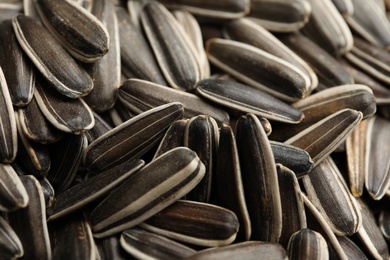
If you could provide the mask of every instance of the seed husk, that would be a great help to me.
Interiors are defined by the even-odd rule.
[[[114,235],[109,237],[96,240],[96,242],[99,254],[101,260],[108,260],[112,259],[121,260],[125,260],[129,257],[128,253],[124,250],[120,244],[118,236]]]
[[[339,12],[341,14],[344,16],[350,16],[353,14],[354,8],[353,3],[352,5],[352,0],[332,0],[333,3]]]
[[[379,227],[383,235],[387,241],[390,241],[390,213],[389,209],[385,208],[381,210],[378,221]]]
[[[348,258],[349,259],[355,259],[368,260],[367,256],[363,253],[361,249],[350,239],[346,236],[338,236],[337,238],[340,244],[340,245]]]
[[[24,9],[21,3],[19,2],[11,3],[13,2],[7,3],[2,3],[4,2],[0,3],[0,22],[8,19],[12,19],[13,16],[19,13]]]
[[[157,150],[153,158],[154,159],[161,155],[162,154],[172,149],[180,146],[184,146],[184,135],[187,123],[188,123],[189,119],[180,119],[182,120],[178,120],[171,124],[171,125],[167,130],[157,149]]]
[[[172,14],[161,4],[157,2],[151,2],[146,4],[141,15],[142,25],[160,67],[167,81],[171,87],[188,91],[190,91],[194,89],[196,82],[200,80],[201,74],[200,66],[194,49],[188,37]]]
[[[59,0],[35,0],[37,11],[44,25],[63,47],[75,58],[83,62],[93,62],[101,58],[108,52],[109,46],[109,35],[105,26],[93,15],[83,8],[70,1]]]
[[[114,128],[98,138],[88,146],[84,153],[83,159],[84,165],[91,171],[101,171],[119,163],[132,159],[137,159],[150,149],[156,143],[157,143],[164,134],[166,129],[175,121],[181,118],[183,113],[183,106],[179,103],[175,102],[160,106],[142,113],[137,116]]]
[[[40,182],[45,201],[46,208],[50,208],[53,205],[55,197],[55,193],[54,189],[51,184],[46,177],[38,177],[38,181]]]
[[[15,232],[8,223],[9,222],[5,221],[3,217],[0,217],[0,230],[1,234],[0,247],[0,257],[3,259],[16,259],[21,257],[24,255],[24,251],[23,247],[19,238],[16,234]]]
[[[251,239],[272,242],[277,242],[280,237],[282,226],[282,222],[281,201],[275,163],[271,147],[268,139],[257,117],[252,114],[249,114],[240,118],[237,123],[236,130],[236,137],[241,169],[241,173],[244,189],[246,202],[252,226],[252,234]]]
[[[89,76],[57,42],[49,32],[34,19],[21,14],[19,14],[13,17],[13,26],[15,34],[21,47],[40,72],[50,84],[53,87],[62,94],[71,98],[75,98],[86,95],[93,89],[93,81]]]
[[[144,229],[179,241],[195,245],[206,247],[211,247],[227,245],[234,241],[238,232],[239,224],[238,220],[234,212],[224,208],[210,204],[184,200],[179,200],[139,225]]]
[[[85,134],[87,138],[89,143],[93,142],[95,140],[99,137],[112,129],[112,127],[100,116],[96,113],[93,113],[95,120],[95,122],[94,127],[89,130],[85,132]]]
[[[288,246],[287,251],[290,260],[301,259],[316,259],[320,260],[321,259],[326,260],[324,259],[329,259],[329,255],[327,243],[320,233],[314,231],[306,228],[296,232],[291,236]]]
[[[291,102],[303,98],[307,96],[310,83],[310,79],[299,69],[294,65],[258,48],[245,43],[230,40],[213,38],[206,41],[206,51],[209,61],[224,71],[227,72],[248,85],[261,90],[283,100]]]
[[[196,186],[204,176],[205,168],[196,153],[185,147],[179,147],[169,151],[155,159],[147,165],[140,171],[135,174],[115,190],[92,211],[90,215],[90,221],[95,238],[99,238],[109,236],[135,226],[159,212],[181,198]]]
[[[133,228],[125,231],[122,234],[120,240],[121,245],[127,253],[138,259],[186,259],[191,256],[197,252],[195,250],[172,240],[156,234],[137,228]]]

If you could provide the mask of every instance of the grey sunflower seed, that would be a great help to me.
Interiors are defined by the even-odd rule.
[[[26,258],[33,259],[51,259],[52,254],[46,219],[45,204],[44,198],[41,186],[35,177],[30,175],[20,177],[30,199],[27,207],[6,214],[6,219],[20,239],[23,246]]]
[[[132,111],[137,114],[141,113],[151,108],[171,102],[179,102],[183,104],[184,110],[184,118],[191,118],[198,115],[209,115],[215,119],[218,123],[229,123],[229,116],[227,112],[203,100],[195,95],[163,86],[147,81],[136,79],[129,79],[124,82],[120,88],[119,99],[122,103]]]
[[[383,236],[388,240],[386,241],[390,241],[390,212],[388,208],[384,208],[380,213],[378,221],[379,227],[381,231]]]
[[[129,256],[127,252],[121,247],[118,236],[114,235],[109,237],[96,240],[96,242],[98,249],[99,255],[101,260],[109,260],[113,259],[120,260],[124,260],[128,259]]]
[[[23,13],[27,16],[32,17],[37,20],[40,20],[39,14],[38,14],[36,9],[35,6],[34,0],[23,0]]]
[[[48,217],[48,221],[51,221],[67,215],[79,209],[103,196],[127,179],[144,165],[142,159],[130,162],[126,162],[113,168],[98,174],[95,176],[90,178],[83,182],[72,187],[57,195],[56,200],[53,206],[47,210]]]
[[[17,132],[15,114],[13,107],[6,80],[2,70],[0,66],[0,128],[0,132],[2,137],[0,143],[0,162],[4,162],[8,163],[13,161],[15,159],[17,151]]]
[[[85,134],[87,138],[89,143],[93,142],[95,140],[99,137],[112,129],[112,128],[102,117],[95,113],[94,112],[95,123],[94,127],[91,129],[85,132]]]
[[[309,127],[296,135],[285,141],[285,143],[302,149],[308,152],[313,160],[315,166],[319,164],[324,159],[342,143],[350,134],[353,130],[360,122],[362,118],[362,113],[351,109],[344,109],[332,114]]]
[[[141,28],[141,26],[140,15],[144,6],[148,0],[128,0],[127,3],[126,8],[127,6],[127,11],[131,19],[133,26],[134,24],[137,28]],[[118,11],[121,8],[117,8]]]
[[[327,243],[320,233],[314,231],[306,228],[296,232],[291,237],[288,245],[287,252],[290,260],[301,259],[315,259],[322,260],[329,259],[329,255]]]
[[[109,35],[105,26],[93,15],[83,8],[70,1],[42,0],[35,0],[37,11],[43,23],[51,33],[67,50],[74,57],[84,62],[93,62],[101,58],[108,52],[109,44]]]
[[[0,167],[2,174],[0,174],[1,185],[0,186],[0,195],[1,199],[0,204],[0,210],[5,212],[12,211],[17,209],[24,208],[28,205],[29,201],[29,196],[23,184],[19,178],[13,167],[7,164],[0,164]]]
[[[50,223],[49,227],[49,231],[51,242],[52,247],[53,259],[60,259],[66,256],[67,258],[77,260],[95,260],[96,258],[95,243],[92,234],[90,226],[81,212],[79,213],[68,217],[59,222]]]
[[[46,208],[50,208],[53,205],[55,196],[55,192],[53,187],[46,177],[41,177],[37,180],[40,182],[45,201]]]
[[[340,14],[341,14],[344,16],[350,16],[352,15],[354,11],[354,7],[352,3],[352,0],[332,0],[333,3],[335,7],[336,7]]]
[[[141,227],[150,231],[176,240],[195,245],[206,247],[210,247],[228,245],[234,241],[238,232],[239,224],[237,217],[233,212],[224,208],[210,204],[184,200],[179,200],[139,225]]]
[[[340,236],[345,235],[351,235],[357,232],[361,226],[362,222],[362,217],[354,198],[348,189],[339,170],[331,158],[328,157],[307,175],[302,178],[305,189],[308,195],[308,199],[313,203],[324,218],[328,222],[334,233]]]
[[[389,131],[390,127],[390,122],[387,120],[377,116],[370,119],[367,126],[366,147],[365,164],[367,168],[365,178],[365,186],[368,192],[373,199],[378,200],[382,198],[390,187],[390,179],[389,162],[385,158],[389,155],[390,151],[386,144],[390,139]]]
[[[183,106],[176,102],[163,105],[147,111],[131,119],[109,131],[97,139],[88,146],[84,154],[83,161],[85,166],[92,171],[102,171],[118,163],[131,159],[136,159],[140,157],[152,147],[163,136],[164,132],[173,122],[181,117],[183,113]]]
[[[339,236],[337,238],[348,259],[355,259],[368,260],[367,256],[362,252],[361,248],[358,246],[350,239],[346,236]]]
[[[1,4],[0,2],[0,21],[4,21],[8,19],[12,19],[13,16],[23,11],[23,7],[21,3],[19,2],[20,3],[14,2],[16,3],[9,2],[11,3],[6,3],[2,2]]]
[[[3,217],[0,217],[0,230],[1,234],[0,247],[0,257],[3,259],[16,259],[22,257],[24,254],[24,250],[20,240],[16,233],[14,231],[8,223],[8,222],[3,219]]]
[[[92,109],[98,112],[102,112],[107,110],[113,106],[117,98],[118,90],[120,85],[121,71],[121,63],[118,22],[114,5],[110,0],[93,1],[92,14],[96,16],[106,27],[108,32],[110,35],[110,51],[102,58],[92,64],[86,65],[86,68],[90,75],[94,83],[94,87],[92,90],[84,99]]]
[[[92,211],[90,215],[90,221],[92,228],[95,237],[99,238],[111,235],[132,227],[151,217],[173,203],[186,194],[196,186],[204,176],[205,168],[196,153],[185,147],[180,147],[171,150],[160,156],[151,162],[140,171],[135,174],[115,190]]]
[[[298,30],[304,26],[309,20],[312,10],[311,6],[307,0],[296,0],[292,1],[278,0],[251,0],[251,3],[249,16],[254,21],[270,31],[283,32],[290,32]]]
[[[174,88],[190,91],[195,87],[196,82],[200,80],[201,73],[199,63],[193,47],[188,37],[174,17],[163,5],[156,2],[150,2],[145,6],[141,15],[142,24],[157,61],[168,83]]]
[[[236,130],[236,137],[241,169],[242,178],[244,189],[246,202],[252,226],[252,235],[250,239],[273,242],[277,242],[280,236],[282,227],[282,222],[281,201],[274,157],[267,137],[257,117],[252,114],[249,114],[240,118],[237,123]]]
[[[259,89],[286,101],[294,101],[305,97],[308,93],[310,85],[310,79],[299,69],[294,65],[258,48],[245,43],[238,42],[233,40],[219,39],[209,39],[206,43],[206,51],[209,61],[224,71],[232,75],[241,81],[255,88]]]
[[[193,260],[212,260],[235,259],[239,259],[254,260],[260,257],[264,257],[272,259],[288,260],[285,249],[279,244],[275,243],[270,243],[258,241],[247,241],[249,242],[244,242],[226,246],[207,249],[200,251],[188,259]]]
[[[246,113],[252,113],[258,116],[264,117],[271,120],[279,121],[289,123],[299,123],[304,117],[302,113],[298,110],[293,108],[289,105],[271,96],[264,92],[236,82],[216,79],[206,79],[197,83],[197,93],[206,98],[218,104]]]
[[[245,197],[237,148],[235,137],[233,131],[229,125],[222,125],[220,129],[220,137],[217,157],[216,176],[218,205],[231,210],[236,214],[240,224],[240,228],[237,235],[236,241],[249,241],[251,234],[251,223],[245,199]]]
[[[121,245],[124,249],[127,252],[137,259],[186,259],[191,256],[197,252],[195,250],[172,240],[159,235],[148,232],[141,229],[130,229],[123,232],[121,236],[120,241]]]
[[[129,16],[125,9],[121,8],[117,8],[117,12],[119,27],[120,45],[120,49],[122,65],[122,70],[127,78],[138,78],[154,82],[163,85],[167,85],[167,84],[150,47],[141,29],[137,26],[134,23]]]
[[[73,98],[83,96],[89,93],[93,87],[93,81],[89,76],[69,55],[56,41],[45,28],[38,24],[35,19],[34,19],[21,14],[13,17],[13,27],[19,43],[23,50],[42,74],[54,88],[64,95]]]
[[[5,20],[0,25],[0,29],[2,33],[0,35],[0,65],[2,68],[8,84],[12,102],[16,106],[25,106],[31,101],[33,94],[35,76],[33,72],[33,68],[28,58],[23,52],[17,40],[13,29],[11,20]]]
[[[114,107],[109,110],[110,120],[111,118],[112,125],[117,126],[136,116],[136,115],[140,113],[135,113],[130,110],[124,103],[119,100],[116,102]],[[146,108],[145,112],[147,110]]]

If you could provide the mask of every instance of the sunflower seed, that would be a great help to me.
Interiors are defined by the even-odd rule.
[[[122,247],[130,254],[134,257],[138,259],[186,259],[191,256],[197,251],[184,245],[178,243],[165,237],[148,232],[141,229],[130,229],[123,232],[121,236],[120,242]]]
[[[115,190],[92,211],[90,215],[90,221],[92,228],[95,237],[99,238],[111,235],[132,227],[140,223],[167,207],[186,194],[196,186],[204,176],[205,168],[196,154],[188,148],[180,147],[171,150],[160,156],[146,166],[140,171],[135,174]]]
[[[93,62],[101,58],[108,52],[109,44],[109,36],[106,27],[93,15],[83,8],[70,1],[44,0],[35,0],[37,11],[43,23],[51,33],[63,46],[74,57],[84,62]]]
[[[352,0],[332,0],[333,3],[335,7],[336,7],[340,14],[341,14],[344,16],[350,16],[352,15],[354,11],[354,7],[352,3]]]
[[[56,196],[56,200],[53,207],[47,209],[48,218],[48,222],[62,217],[76,211],[95,200],[103,196],[127,179],[140,169],[145,163],[141,160],[137,160],[130,162],[126,162],[122,164],[101,173],[83,182],[68,189]]]
[[[89,143],[93,142],[95,140],[99,137],[112,129],[112,128],[102,117],[95,113],[94,114],[95,122],[94,127],[89,130],[85,132],[85,134],[87,138]]]
[[[23,184],[15,171],[11,165],[5,164],[0,163],[0,172],[3,174],[0,174],[1,185],[0,188],[0,210],[4,212],[11,211],[21,208],[25,208],[29,202],[29,196]]]
[[[348,259],[355,259],[368,260],[368,258],[366,256],[358,246],[350,239],[346,236],[339,236],[337,238]]]
[[[237,123],[236,130],[236,137],[244,189],[246,202],[252,226],[252,234],[251,239],[272,242],[277,242],[280,236],[282,227],[282,220],[281,203],[276,168],[271,148],[267,137],[258,119],[253,114],[249,114],[240,118]]]
[[[229,117],[228,113],[217,107],[190,93],[184,92],[146,81],[137,79],[129,79],[124,82],[120,88],[119,97],[120,101],[133,112],[138,114],[157,106],[172,102],[179,102],[183,104],[184,108],[184,118],[191,118],[198,115],[209,115],[215,119],[218,123],[229,123]]]
[[[390,212],[388,208],[383,208],[379,216],[378,223],[383,236],[388,240],[386,241],[390,241]]]
[[[163,105],[147,111],[131,119],[109,131],[97,139],[89,145],[84,153],[83,161],[85,166],[92,171],[102,171],[116,164],[131,159],[137,159],[150,149],[163,136],[164,132],[173,122],[181,117],[183,113],[183,106],[176,102]]]
[[[289,105],[271,96],[264,92],[236,82],[216,79],[206,79],[197,83],[197,93],[206,98],[218,104],[246,113],[252,113],[258,116],[264,117],[271,120],[279,121],[289,123],[299,123],[303,118],[303,114],[298,110],[293,108]]]
[[[265,28],[271,31],[280,32],[288,32],[295,31],[300,29],[307,23],[312,12],[311,6],[307,0],[296,0],[292,1],[278,0],[251,0],[251,3],[249,17],[254,21]]]
[[[320,233],[314,231],[306,228],[296,232],[292,235],[289,241],[287,252],[290,260],[299,259],[316,259],[320,260],[321,259],[326,260],[324,259],[329,259],[329,255],[327,243]]]
[[[3,259],[16,259],[21,257],[25,254],[24,253],[23,247],[19,238],[11,227],[3,218],[4,217],[0,217],[0,230],[1,234],[0,247],[0,257]]]
[[[5,20],[0,25],[0,31],[2,32],[0,35],[0,65],[2,68],[7,81],[12,102],[16,106],[25,106],[32,100],[35,77],[32,66],[28,58],[23,52],[17,40],[13,29],[11,20]]]
[[[109,237],[97,240],[96,241],[100,257],[100,260],[110,260],[114,259],[119,260],[124,260],[128,259],[129,256],[127,252],[123,250],[123,249],[120,244],[118,236],[112,236],[110,237]]]
[[[21,47],[37,68],[53,87],[58,91],[64,95],[72,98],[76,98],[88,94],[93,87],[93,81],[89,76],[69,55],[65,50],[61,48],[55,40],[46,29],[37,23],[35,19],[20,14],[13,17],[13,26],[16,36]]]
[[[137,28],[141,28],[141,26],[140,15],[144,6],[148,0],[128,0],[126,5],[128,14],[130,16],[132,24],[136,26]],[[122,8],[118,7],[117,6],[117,11]]]
[[[39,14],[38,14],[36,9],[35,6],[34,0],[23,0],[23,13],[27,16],[32,17],[37,20],[40,20]]]
[[[279,244],[275,243],[270,243],[258,241],[249,241],[221,247],[207,249],[200,251],[188,259],[193,260],[212,260],[235,259],[239,259],[254,260],[263,257],[270,259],[288,260],[285,249]]]
[[[168,83],[174,88],[182,89],[188,91],[194,89],[196,82],[200,80],[201,73],[198,59],[193,46],[188,37],[174,17],[165,7],[157,2],[150,2],[145,6],[141,15],[142,24],[157,61]]]
[[[21,176],[20,179],[27,191],[28,197],[30,198],[27,207],[6,214],[6,219],[20,239],[24,249],[25,259],[51,259],[52,254],[46,219],[45,204],[44,198],[41,186],[35,177],[31,175],[26,176]]]
[[[133,112],[125,105],[119,99],[118,102],[116,102],[114,107],[109,110],[109,113],[111,121],[113,126],[118,126],[123,123],[134,117],[138,114]],[[148,109],[144,110],[147,111],[147,110]]]
[[[286,101],[294,101],[305,97],[308,93],[310,85],[310,79],[299,69],[294,65],[251,45],[231,40],[213,38],[206,42],[206,51],[209,61],[224,71],[232,75],[241,81],[255,88],[259,89]]]
[[[183,120],[178,120],[171,124],[171,126],[169,127],[160,143],[154,156],[154,159],[161,155],[162,154],[172,149],[180,146],[184,146],[184,135],[187,124],[189,120],[187,119],[181,119]]]
[[[210,247],[228,245],[234,241],[238,232],[239,224],[237,217],[233,212],[224,208],[209,204],[184,200],[179,200],[139,225],[147,230],[176,240],[195,245]]]
[[[55,193],[54,189],[51,184],[46,177],[41,177],[37,179],[40,183],[44,196],[46,208],[50,208],[53,205],[54,201]]]

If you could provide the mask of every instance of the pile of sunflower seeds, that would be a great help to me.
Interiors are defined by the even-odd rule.
[[[2,0],[0,7],[0,259],[11,259],[229,259],[389,259],[390,229],[390,14],[390,0],[116,0]]]

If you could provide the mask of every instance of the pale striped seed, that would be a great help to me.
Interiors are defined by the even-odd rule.
[[[234,212],[224,208],[210,204],[183,200],[179,200],[139,225],[141,227],[155,233],[183,242],[204,247],[210,247],[221,246],[230,244],[235,240],[239,226],[238,220]]]
[[[254,114],[271,120],[295,124],[300,122],[304,116],[299,110],[293,108],[289,105],[273,97],[262,91],[240,83],[226,80],[212,79],[206,79],[197,83],[197,93],[213,102],[235,110],[241,112]]]
[[[45,202],[41,186],[35,177],[30,175],[20,177],[30,199],[29,200],[27,207],[16,211],[7,213],[5,217],[20,239],[24,249],[24,253],[27,259],[41,259],[43,260],[52,258],[52,254],[46,219]]]
[[[332,2],[331,0],[308,0],[312,8],[312,13],[309,21],[306,26],[303,27],[303,33],[323,48],[333,55],[337,56],[341,56],[351,50],[353,46],[353,39],[352,34],[347,24]]]
[[[17,132],[15,114],[12,104],[11,98],[9,92],[7,82],[0,66],[0,137],[0,162],[4,162],[9,163],[15,159],[17,151]]]
[[[92,171],[101,171],[119,163],[132,159],[137,159],[150,149],[163,136],[166,129],[176,120],[181,118],[183,113],[183,106],[176,102],[163,105],[147,111],[137,116],[114,128],[98,138],[88,146],[84,153],[83,160],[85,166]]]
[[[257,241],[250,241],[246,242],[238,243],[226,246],[207,249],[200,251],[188,259],[193,260],[215,260],[234,259],[238,259],[255,260],[264,257],[268,259],[272,259],[287,260],[288,257],[284,248],[280,244]]]
[[[327,243],[321,234],[310,229],[306,228],[296,232],[290,238],[287,250],[288,255],[290,260],[307,259],[311,259],[324,260],[329,259],[329,255]]]
[[[377,116],[372,118],[367,122],[366,142],[365,167],[366,165],[365,185],[366,188],[371,197],[375,200],[380,200],[386,193],[390,186],[390,175],[388,158],[390,152],[390,148],[386,145],[390,140],[389,132],[390,126],[390,121]]]
[[[318,79],[312,68],[304,61],[267,30],[262,27],[249,19],[245,18],[241,18],[233,21],[227,24],[224,28],[224,34],[225,38],[226,38],[246,43],[270,53],[280,58],[289,62],[294,65],[309,77],[310,82],[309,91],[310,92],[316,88],[318,84]]]
[[[0,195],[1,199],[0,204],[0,210],[4,212],[18,210],[16,209],[24,208],[28,205],[29,201],[29,196],[23,184],[19,178],[17,174],[11,165],[5,164],[0,163],[1,174],[0,175]]]
[[[244,189],[246,202],[252,226],[252,234],[251,239],[272,242],[277,242],[280,238],[282,226],[282,222],[281,201],[274,157],[267,137],[257,117],[252,114],[249,114],[240,118],[237,123],[236,130],[236,139],[240,162],[242,178]]]
[[[352,0],[332,0],[333,3],[335,7],[336,7],[340,14],[341,14],[344,16],[350,16],[352,15],[354,11],[354,7],[352,3]]]
[[[304,208],[303,200],[300,196],[300,189],[297,178],[294,172],[280,164],[276,164],[276,168],[278,176],[279,188],[280,195],[281,199],[282,213],[282,227],[281,236],[278,243],[283,244],[284,248],[288,248],[290,237],[296,232],[306,227],[306,216]]]
[[[339,170],[332,159],[328,156],[325,160],[316,167],[307,175],[302,178],[303,182],[308,198],[315,206],[332,229],[335,234],[341,236],[354,234],[358,231],[362,224],[362,217],[355,199],[349,191],[343,178]]]
[[[161,0],[162,3],[169,8],[174,9],[181,9],[189,11],[195,15],[200,16],[221,19],[235,19],[243,16],[249,13],[250,7],[250,0],[232,0],[216,1],[212,2],[205,0],[196,1],[188,0],[184,0],[179,1],[175,0]]]
[[[205,168],[196,153],[185,147],[179,147],[169,151],[155,159],[147,165],[140,171],[135,174],[115,190],[92,211],[90,215],[90,221],[92,228],[95,237],[99,238],[109,236],[135,226],[159,212],[181,198],[196,186],[204,176]]]
[[[125,9],[119,7],[116,12],[117,14],[119,26],[120,46],[120,51],[122,64],[122,71],[127,78],[138,78],[154,82],[163,85],[167,85],[163,75],[148,43],[141,29],[137,26],[134,23],[129,16]]]
[[[39,78],[36,83],[34,93],[34,97],[35,97],[39,108],[50,123],[58,129],[67,133],[80,134],[92,128],[94,124],[94,119],[92,111],[88,106],[81,98],[71,99],[60,94],[45,84],[46,83],[43,78]]]
[[[355,259],[368,260],[367,256],[363,253],[361,248],[357,245],[350,239],[346,236],[338,236],[337,239],[338,240],[340,245],[348,258],[349,259]]]
[[[208,115],[214,118],[219,123],[229,123],[229,114],[225,111],[207,102],[193,94],[165,87],[151,82],[138,79],[129,79],[124,82],[120,88],[119,96],[119,100],[134,113],[138,114],[157,106],[172,102],[179,102],[183,104],[184,110],[184,118],[191,118],[198,115]]]
[[[136,161],[126,162],[117,166],[100,173],[64,191],[56,196],[56,200],[53,206],[47,209],[48,221],[51,221],[63,217],[80,209],[102,197],[133,175],[137,171],[144,166],[144,161],[140,160],[134,160]]]
[[[362,113],[351,109],[343,109],[319,121],[296,135],[285,141],[285,143],[303,149],[308,152],[314,162],[314,166],[318,165],[328,155],[332,152],[350,135],[353,130],[360,122],[362,118]]]
[[[384,238],[388,241],[390,241],[390,212],[388,208],[383,208],[380,213],[378,220],[378,224],[382,234]]]
[[[230,126],[223,124],[220,129],[220,137],[216,163],[216,172],[215,179],[217,184],[216,187],[216,194],[218,205],[231,210],[236,214],[240,224],[239,230],[235,241],[248,241],[251,236],[251,223],[246,203],[240,166],[236,142],[233,131]]]
[[[251,0],[251,5],[250,12],[248,16],[254,21],[268,30],[278,32],[290,32],[298,30],[305,26],[309,20],[312,12],[311,6],[307,0],[295,0],[291,1],[281,0]]]
[[[13,17],[13,27],[17,38],[20,45],[24,51],[37,68],[53,87],[62,94],[72,98],[76,98],[88,94],[93,87],[93,81],[89,76],[57,42],[45,28],[37,23],[35,19],[20,14]]]
[[[142,25],[160,67],[167,81],[171,87],[188,91],[193,90],[197,81],[199,81],[201,76],[201,71],[198,59],[194,49],[191,45],[190,40],[172,14],[161,4],[157,2],[151,2],[146,4],[141,15]]]
[[[87,103],[94,111],[101,112],[105,111],[114,106],[116,99],[117,99],[118,89],[120,85],[121,71],[121,59],[119,37],[119,33],[118,22],[114,5],[110,0],[102,0],[100,1],[94,1],[91,13],[97,17],[107,29],[110,36],[109,40],[110,50],[106,55],[94,63],[86,65],[86,70],[90,75],[94,83],[94,87],[88,95],[84,99]]]
[[[83,62],[94,62],[102,57],[108,52],[109,46],[109,37],[110,37],[106,28],[96,17],[83,8],[70,1],[60,0],[34,0],[36,4],[36,8],[41,19],[44,25],[63,47],[74,57]]]
[[[0,245],[0,257],[3,259],[16,259],[22,257],[24,254],[24,250],[20,240],[12,228],[8,223],[8,222],[3,219],[3,217],[0,217],[0,232],[1,236]]]
[[[159,235],[146,231],[137,228],[133,228],[125,231],[121,235],[120,242],[123,249],[137,259],[186,259],[197,252],[193,249],[177,242]]]
[[[144,6],[148,0],[128,0],[126,5],[127,11],[131,19],[133,26],[134,24],[137,28],[141,28],[141,26],[140,15]],[[118,6],[117,9],[120,9]]]
[[[303,72],[294,65],[258,48],[248,44],[230,40],[213,38],[215,39],[209,39],[206,43],[206,51],[209,61],[224,71],[232,75],[241,81],[255,88],[259,89],[286,101],[295,101],[308,95],[308,89],[310,85],[310,80]]]
[[[9,91],[13,105],[18,106],[25,106],[30,102],[33,96],[33,93],[35,78],[32,65],[28,58],[19,45],[13,29],[11,20],[5,20],[0,25],[0,31],[2,32],[0,35],[0,65],[7,80]]]

